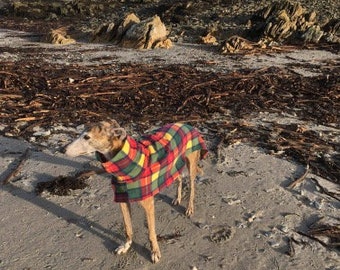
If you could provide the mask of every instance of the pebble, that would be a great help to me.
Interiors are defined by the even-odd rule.
[[[241,200],[236,198],[221,198],[223,199],[221,200],[229,205],[241,204]]]
[[[285,225],[281,225],[279,229],[283,232],[286,233],[290,232],[289,231],[289,228]]]
[[[271,240],[268,242],[271,247],[276,248],[280,246],[280,241],[272,240]]]
[[[51,130],[46,130],[42,128],[37,126],[38,127],[34,127],[33,130],[34,131],[33,136],[39,137],[40,136],[46,137],[47,136],[51,135]]]

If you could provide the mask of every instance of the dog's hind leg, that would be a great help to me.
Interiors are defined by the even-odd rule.
[[[132,237],[133,233],[132,228],[131,215],[130,204],[128,203],[120,203],[121,210],[123,215],[123,219],[125,228],[126,236],[126,242],[122,245],[120,245],[117,249],[116,247],[115,253],[119,254],[123,254],[127,252],[131,246],[132,242]]]
[[[147,220],[149,234],[149,238],[151,245],[151,259],[153,263],[157,263],[160,260],[161,256],[160,250],[158,244],[156,231],[155,226],[155,214],[154,203],[154,199],[155,198],[151,197],[140,202],[145,211]]]
[[[177,184],[177,192],[176,197],[172,202],[173,205],[179,205],[181,203],[182,195],[182,176],[180,175],[177,179],[178,183]]]
[[[187,161],[186,159],[188,170],[189,170],[190,186],[190,192],[188,206],[186,210],[186,214],[187,216],[191,216],[194,212],[194,206],[195,186],[195,180],[197,175],[198,169],[199,151],[197,151],[190,153],[187,157]]]

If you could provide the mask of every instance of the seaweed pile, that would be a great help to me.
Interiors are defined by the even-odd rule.
[[[27,62],[3,63],[0,69],[0,118],[5,127],[1,133],[30,138],[35,126],[48,127],[54,124],[73,126],[102,119],[108,117],[113,117],[123,124],[134,122],[146,127],[151,124],[179,121],[184,121],[205,127],[218,139],[216,144],[231,144],[237,141],[250,142],[265,148],[275,154],[287,157],[309,165],[314,173],[336,182],[340,180],[340,164],[338,136],[340,106],[339,99],[339,71],[337,66],[325,65],[326,74],[311,78],[304,77],[284,69],[270,67],[260,70],[243,70],[226,74],[200,71],[191,66],[177,65],[162,67],[151,65],[105,65],[89,67],[82,67],[75,65],[63,66],[31,63]],[[263,112],[281,115],[285,114],[292,115],[301,121],[329,127],[330,131],[319,132],[311,129],[303,124],[284,124],[275,123],[254,125],[251,120],[254,116],[258,116]]]

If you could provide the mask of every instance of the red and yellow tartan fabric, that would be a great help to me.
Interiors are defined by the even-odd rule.
[[[143,200],[158,193],[164,188],[170,185],[180,174],[185,166],[185,158],[187,154],[196,151],[201,151],[201,158],[204,158],[208,152],[204,141],[200,134],[196,129],[189,125],[178,123],[173,124],[169,124],[153,131],[147,135],[143,135],[140,140],[136,140],[129,136],[126,139],[121,151],[114,156],[112,160],[102,162],[102,166],[107,172],[112,174],[112,187],[115,193],[115,202],[130,202]]]

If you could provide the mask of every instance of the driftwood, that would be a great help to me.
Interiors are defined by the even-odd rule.
[[[308,232],[297,231],[297,233],[301,235],[309,238],[315,241],[316,241],[326,248],[333,249],[339,248],[340,246],[340,225],[338,224],[333,225],[325,224],[321,224],[317,226],[317,227],[309,229]],[[327,238],[327,242],[319,238],[320,236],[326,238]]]
[[[288,188],[292,189],[293,188],[294,188],[299,184],[304,181],[304,180],[309,172],[309,164],[307,164],[305,171],[305,173],[300,177],[295,180],[290,184],[289,184]]]
[[[311,178],[311,181],[319,188],[321,192],[331,197],[340,202],[340,198],[339,194],[338,194],[334,192],[329,191],[321,185],[319,183],[317,179],[313,178]]]
[[[30,153],[30,149],[28,148],[27,148],[24,153],[20,156],[18,162],[13,171],[12,171],[3,179],[2,184],[3,185],[4,185],[8,184],[11,180],[12,179],[19,173],[24,164],[27,160],[29,157]]]

